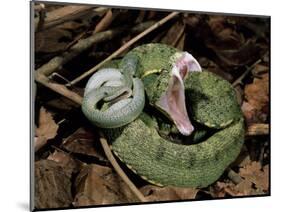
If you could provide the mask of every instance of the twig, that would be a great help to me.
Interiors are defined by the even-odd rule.
[[[57,83],[51,82],[49,78],[45,75],[52,73],[59,67],[77,55],[77,52],[73,53],[78,50],[82,51],[89,47],[89,42],[83,43],[83,40],[82,40],[70,48],[74,51],[70,53],[63,54],[61,57],[57,57],[51,60],[48,64],[43,66],[35,72],[35,80],[39,82],[54,91],[64,96],[81,105],[82,101],[82,97],[70,90],[65,86]],[[129,187],[132,191],[138,198],[140,201],[145,202],[147,201],[143,195],[130,180],[124,172],[120,167],[113,155],[105,138],[102,136],[100,139],[101,144],[108,159],[111,163],[113,167],[119,175]],[[169,15],[152,26],[131,40],[126,44],[116,51],[110,59],[117,55],[123,51],[135,42],[141,38],[145,35],[157,28],[172,18],[179,14],[178,12],[174,12]],[[74,81],[77,82],[90,74],[89,71]],[[95,43],[92,40],[91,44]],[[77,46],[80,47],[77,50]],[[103,33],[98,33],[97,35]],[[100,38],[101,40],[105,38]],[[93,72],[93,69],[90,70]]]
[[[243,74],[232,83],[233,88],[234,87],[239,84],[241,83],[241,82],[245,77],[255,66],[261,62],[261,59],[258,60],[247,69]]]
[[[184,34],[185,28],[185,26],[183,26],[177,36],[172,44],[172,46],[176,47],[176,46],[181,38]]]
[[[265,145],[262,145],[261,148],[259,156],[259,160],[257,160],[261,163],[259,164],[263,164],[264,159]]]
[[[143,194],[139,191],[139,190],[131,181],[120,167],[113,155],[107,142],[107,141],[101,133],[101,136],[100,141],[106,156],[111,163],[115,170],[123,180],[128,186],[131,190],[141,202],[145,202],[147,201]]]
[[[223,189],[225,190],[224,191],[231,196],[235,196],[239,195],[228,187],[227,187]]]
[[[239,174],[238,174],[234,171],[232,169],[228,168],[227,170],[227,174],[228,178],[234,182],[236,184],[240,184],[238,183],[242,182],[243,179],[241,178]]]
[[[156,29],[165,23],[169,20],[173,18],[179,14],[179,12],[172,12],[167,16],[156,23],[138,35],[132,39],[122,46],[108,57],[104,60],[95,66],[91,69],[85,72],[81,75],[66,85],[69,86],[74,85],[97,70],[103,65],[110,60],[114,58],[120,54],[128,48],[137,41],[152,31]]]
[[[49,29],[56,26],[66,22],[74,20],[83,16],[89,15],[90,13],[99,14],[105,13],[104,12],[109,9],[100,7],[95,9],[91,6],[79,6],[75,5],[77,6],[65,6],[47,13],[45,18],[44,27],[43,27],[39,29],[38,27],[39,19],[37,18],[34,19],[35,27],[36,30],[37,28],[37,32]]]
[[[51,82],[49,78],[39,72],[36,72],[35,76],[35,80],[39,82],[45,86],[58,93],[81,105],[82,101],[82,97],[80,96],[76,93],[70,90],[64,86],[64,85],[52,82]]]
[[[104,17],[101,20],[96,26],[93,33],[95,33],[103,31],[108,28],[108,27],[111,23],[114,17],[112,11],[113,10],[108,10]]]
[[[106,140],[102,137],[99,139],[104,150],[105,154],[115,170],[128,186],[131,190],[138,198],[141,202],[145,202],[146,200],[144,196],[142,194],[135,186],[130,180],[118,164],[113,155],[110,149]],[[82,97],[67,88],[63,85],[51,82],[50,81],[47,77],[39,72],[37,72],[35,76],[36,80],[52,90],[64,96],[81,105],[82,101]],[[37,146],[36,151],[41,148],[44,144],[44,141],[40,142],[37,142]]]
[[[39,11],[45,10],[45,4],[43,3],[39,3],[41,4],[34,5],[34,10],[37,12],[41,12]]]
[[[54,79],[56,77],[65,81],[65,82],[69,82],[70,81],[63,76],[56,72],[53,72],[52,74],[47,77],[50,79]]]
[[[106,30],[111,23],[114,18],[113,14],[111,10],[108,10],[104,17],[101,20],[96,26],[93,32],[91,33],[93,34]],[[71,46],[73,46],[79,40],[88,33],[88,32],[89,29],[76,36],[76,37],[73,41],[69,43],[65,49],[66,52]]]
[[[247,127],[247,130],[246,135],[248,136],[263,135],[268,135],[269,133],[269,125],[267,124],[263,124],[257,123],[259,124],[251,124],[251,125]]]
[[[37,31],[42,29],[45,22],[45,18],[46,14],[45,6],[44,4],[40,4],[36,6],[40,6],[39,13],[39,20],[37,25],[36,30]]]
[[[59,69],[65,64],[72,59],[93,46],[94,44],[108,40],[109,40],[116,36],[120,34],[126,30],[126,28],[117,28],[115,29],[106,31],[94,34],[91,36],[87,38],[81,40],[71,47],[68,52],[66,52],[59,56],[57,56],[52,59],[47,63],[43,65],[39,68],[35,71],[42,73],[40,74],[48,75],[55,71]],[[135,33],[141,32],[156,22],[152,21],[149,21],[144,23],[143,23],[136,26],[132,28],[130,32]]]

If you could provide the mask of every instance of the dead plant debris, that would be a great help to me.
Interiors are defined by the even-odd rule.
[[[258,17],[241,17],[233,16],[187,13],[183,12],[134,43],[130,48],[146,43],[155,42],[165,43],[193,54],[204,68],[222,77],[231,83],[235,82],[235,87],[248,129],[247,140],[239,157],[215,183],[203,189],[191,188],[161,187],[149,184],[125,169],[125,173],[129,176],[147,201],[169,201],[212,198],[219,198],[252,195],[266,195],[270,192],[269,177],[269,141],[267,137],[269,132],[269,106],[270,102],[269,91],[269,19]],[[70,115],[63,117],[63,122],[74,123],[79,126],[74,131],[60,125],[60,120],[54,121],[55,116],[79,110],[78,105],[53,92],[46,93],[46,88],[37,85],[35,101],[36,108],[35,118],[38,122],[35,132],[34,145],[36,153],[35,172],[35,205],[38,209],[49,208],[74,207],[96,205],[130,203],[140,202],[135,195],[111,166],[103,151],[99,142],[100,137],[97,129],[81,118],[79,123]],[[35,33],[35,67],[43,67],[45,73],[50,74],[53,70],[57,73],[48,78],[53,83],[66,83],[78,77],[86,71],[94,67],[134,37],[158,21],[167,16],[170,12],[160,11],[154,11],[54,5],[45,3],[45,10],[47,19],[45,25],[41,18],[40,28]],[[82,81],[68,88],[75,92],[82,93],[86,82]],[[34,17],[38,20],[40,15],[37,11]],[[57,141],[47,146],[53,139]],[[55,17],[49,17],[53,14],[60,14]],[[75,13],[75,17],[69,14]]]

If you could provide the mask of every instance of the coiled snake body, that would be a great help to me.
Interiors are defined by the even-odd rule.
[[[244,128],[243,119],[234,90],[228,82],[206,71],[201,72],[201,68],[197,61],[187,52],[180,52],[176,49],[162,44],[147,44],[131,50],[122,60],[117,69],[113,68],[103,69],[95,74],[89,81],[86,87],[82,106],[82,110],[92,123],[103,128],[106,135],[112,146],[114,153],[133,171],[151,183],[164,186],[199,187],[205,187],[216,181],[222,174],[229,164],[235,160],[243,144],[244,136]],[[171,142],[171,134],[176,134],[182,138],[193,138],[193,142],[189,144]],[[167,136],[160,136],[161,131],[165,131]],[[154,108],[162,113],[156,114]],[[171,126],[164,130],[162,126]],[[142,113],[144,106],[146,113]]]

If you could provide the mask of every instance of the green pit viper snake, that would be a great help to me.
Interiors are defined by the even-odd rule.
[[[155,43],[142,45],[128,52],[123,59],[110,67],[101,69],[90,78],[86,86],[82,106],[82,110],[86,117],[95,125],[103,129],[115,155],[133,171],[144,179],[153,184],[163,186],[193,187],[198,188],[206,187],[216,181],[236,158],[240,152],[244,139],[244,121],[234,90],[229,82],[207,71],[201,71],[200,65],[192,55],[186,52],[182,52],[170,46]],[[181,143],[176,142],[175,137],[181,139]]]

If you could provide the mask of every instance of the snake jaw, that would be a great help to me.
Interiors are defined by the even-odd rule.
[[[172,68],[171,75],[168,85],[168,89],[167,89],[156,103],[157,106],[166,113],[167,113],[170,119],[174,122],[181,134],[188,136],[193,132],[194,128],[189,118],[186,107],[185,94],[184,82],[183,81],[187,76],[189,71],[202,71],[201,67],[195,58],[190,54],[184,51],[176,61]]]

